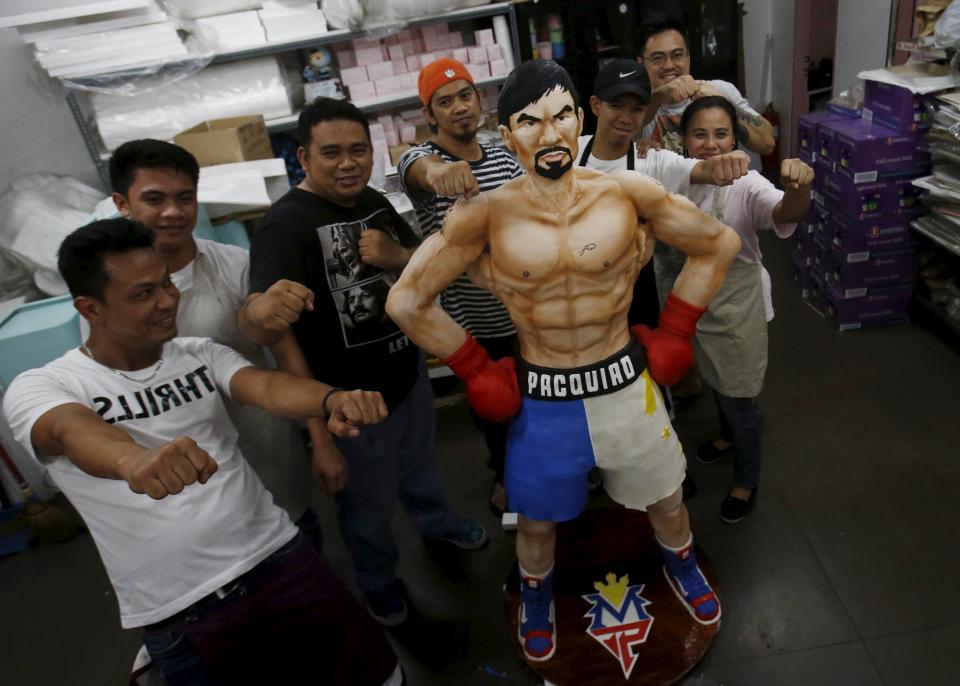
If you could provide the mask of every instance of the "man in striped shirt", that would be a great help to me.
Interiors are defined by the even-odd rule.
[[[398,171],[403,189],[411,199],[425,238],[441,229],[447,212],[460,196],[468,198],[481,192],[492,190],[523,173],[523,169],[512,155],[503,148],[482,144],[476,139],[481,107],[480,96],[469,72],[461,62],[447,58],[441,58],[421,68],[418,84],[424,112],[433,134],[428,141],[407,151],[400,161]],[[507,310],[492,293],[475,286],[464,273],[441,293],[441,303],[445,311],[461,326],[473,335],[493,359],[515,355],[517,351],[516,333]],[[489,422],[474,414],[475,425],[483,432],[490,455],[490,464],[496,474],[491,496],[491,506],[501,513],[506,507],[506,497],[502,482],[508,425]]]

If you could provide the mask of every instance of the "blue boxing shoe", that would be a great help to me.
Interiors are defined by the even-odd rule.
[[[519,637],[525,657],[531,661],[539,662],[548,660],[554,655],[557,641],[552,585],[554,573],[552,569],[542,578],[521,575],[521,602],[519,616]]]
[[[687,543],[680,548],[671,548],[657,540],[665,561],[664,574],[671,588],[694,619],[700,624],[709,625],[719,621],[721,614],[719,599],[705,578],[696,561],[692,534]]]

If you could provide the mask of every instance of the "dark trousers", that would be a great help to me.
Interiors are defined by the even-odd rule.
[[[720,422],[721,438],[735,444],[734,474],[733,485],[751,489],[758,486],[762,460],[761,439],[762,419],[755,398],[739,398],[729,397],[714,391]]]
[[[357,603],[310,544],[298,533],[291,541],[232,584],[225,586],[221,595],[211,594],[175,616],[146,628],[142,640],[165,682],[173,686],[205,686],[209,685],[303,683],[304,675],[314,674],[313,682],[341,686],[382,686],[396,667],[397,659],[382,630]]]

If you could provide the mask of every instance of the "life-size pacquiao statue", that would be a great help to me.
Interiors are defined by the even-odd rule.
[[[583,117],[570,76],[552,60],[535,60],[516,67],[503,86],[498,105],[499,130],[528,173],[496,189],[459,202],[448,215],[443,229],[422,243],[391,292],[387,307],[389,314],[419,346],[441,358],[466,384],[468,400],[477,413],[494,420],[511,421],[506,472],[509,507],[520,514],[516,543],[521,575],[520,641],[529,660],[548,660],[557,649],[552,586],[557,522],[575,519],[585,506],[590,468],[600,467],[609,496],[626,507],[646,511],[665,559],[665,578],[697,622],[709,624],[720,620],[720,602],[696,563],[689,520],[680,492],[686,462],[654,382],[673,384],[692,364],[691,336],[741,244],[735,233],[640,172],[625,171],[610,175],[575,166]],[[501,298],[516,325],[521,345],[520,359],[491,360],[475,340],[434,303],[439,292],[463,272]],[[627,326],[627,313],[638,272],[651,257],[656,239],[677,247],[689,256],[654,329]]]

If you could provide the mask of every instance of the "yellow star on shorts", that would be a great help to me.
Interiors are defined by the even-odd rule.
[[[669,426],[665,426],[662,431],[661,433],[661,437],[665,440],[669,439],[669,438],[671,434]]]

